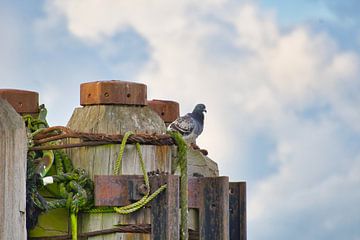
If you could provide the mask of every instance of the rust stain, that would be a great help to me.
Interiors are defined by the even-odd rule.
[[[123,105],[140,105],[142,106],[147,105],[147,87],[145,84],[130,82],[115,80],[109,81],[99,81],[83,83],[80,86],[80,103],[82,106],[91,105],[114,104]]]
[[[169,169],[165,169],[170,165],[170,161],[171,162],[169,158],[171,149],[170,148],[169,146],[156,146],[155,149],[156,152],[155,153],[156,168],[162,171],[166,171]]]
[[[170,123],[177,119],[179,116],[179,103],[175,102],[176,101],[160,100],[152,100],[147,102],[150,108],[154,111],[162,118],[165,123]]]
[[[36,92],[23,90],[13,89],[0,89],[0,98],[2,98],[8,101],[9,103],[18,113],[23,114],[27,113],[31,114],[35,114],[39,112],[39,94]]]

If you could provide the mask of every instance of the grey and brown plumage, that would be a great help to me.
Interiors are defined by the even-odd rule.
[[[180,133],[188,144],[196,144],[196,138],[202,133],[204,126],[204,112],[207,112],[204,104],[197,104],[192,112],[178,118],[168,126],[168,130],[171,131],[176,131]]]

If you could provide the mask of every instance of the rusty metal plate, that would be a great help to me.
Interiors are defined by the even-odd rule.
[[[28,114],[34,114],[39,112],[39,94],[36,92],[24,90],[12,89],[0,89],[0,98],[2,98],[8,101],[9,103],[18,113],[23,114],[27,113]]]
[[[170,123],[177,119],[179,116],[179,103],[175,102],[176,101],[161,100],[153,99],[155,100],[148,101],[148,106],[154,111],[162,118],[165,123]]]
[[[80,84],[80,103],[82,106],[91,105],[109,104],[124,105],[140,105],[142,106],[147,105],[147,86],[144,84],[115,80],[109,81],[100,81],[84,83]]]
[[[129,204],[140,199],[142,196],[140,193],[144,183],[144,178],[140,175],[127,175],[115,176],[99,175],[95,175],[94,179],[95,189],[94,188],[95,195],[95,206],[124,206]]]
[[[144,191],[143,186],[144,180],[142,175],[120,175],[122,176],[95,175],[94,179],[95,189],[95,206],[124,206],[138,200],[142,197],[141,191],[145,192]],[[188,183],[188,204],[189,208],[200,208],[200,199],[202,179],[207,179],[205,178],[189,178]]]

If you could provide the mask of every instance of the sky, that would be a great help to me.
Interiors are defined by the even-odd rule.
[[[12,88],[39,91],[40,101],[48,107],[48,119],[51,125],[66,125],[74,108],[79,106],[79,87],[81,83],[99,80],[123,80],[147,83],[149,99],[167,99],[180,102],[181,115],[191,111],[196,103],[204,103],[207,107],[204,132],[198,139],[199,146],[209,150],[209,156],[218,163],[221,175],[229,176],[231,181],[246,180],[247,186],[248,240],[282,240],[295,239],[324,240],[335,239],[360,240],[360,48],[360,1],[354,0],[253,0],[155,1],[79,0],[59,0],[11,1],[0,1],[0,88]]]

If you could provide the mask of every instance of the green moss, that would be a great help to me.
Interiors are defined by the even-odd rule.
[[[68,228],[69,230],[68,222],[69,216],[68,209],[62,208],[58,208],[60,209],[52,209],[45,213],[40,215],[39,217],[37,226],[32,230],[30,231],[29,236],[30,237],[38,237],[53,236],[64,235],[68,234]]]

